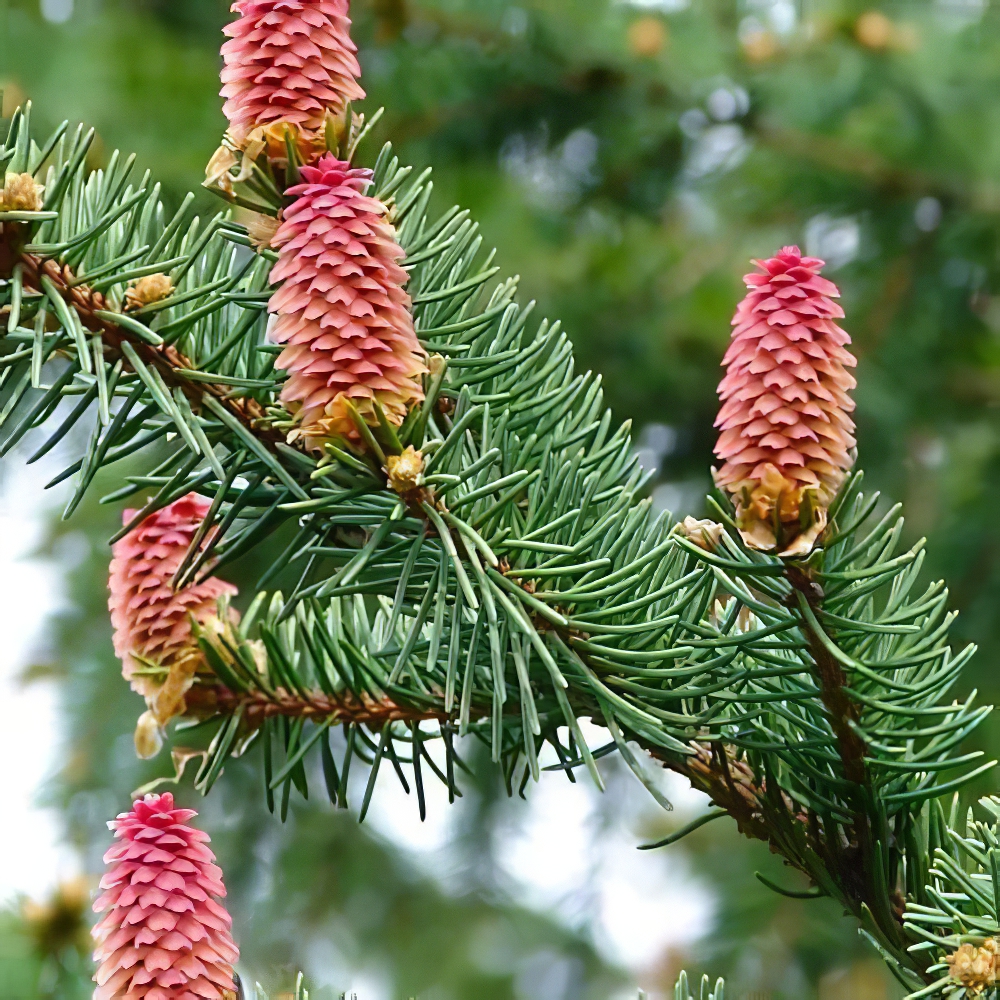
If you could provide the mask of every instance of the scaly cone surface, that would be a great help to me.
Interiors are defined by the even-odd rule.
[[[735,312],[732,342],[722,362],[728,368],[718,390],[722,405],[715,426],[721,430],[714,454],[725,463],[714,473],[716,484],[733,496],[741,535],[748,546],[765,551],[777,549],[782,557],[807,555],[825,527],[828,507],[853,463],[853,401],[848,394],[857,383],[847,369],[857,361],[845,348],[851,337],[836,323],[845,313],[832,299],[840,296],[837,286],[818,274],[825,262],[801,255],[798,247],[790,246],[766,261],[753,261],[761,271],[744,276],[749,291]]]
[[[93,957],[98,964],[94,1000],[236,1000],[233,965],[240,956],[231,936],[231,917],[217,899],[226,895],[221,869],[216,865],[207,834],[187,824],[196,814],[193,810],[176,808],[171,793],[145,796],[108,824],[118,840],[103,857],[109,867],[100,884],[104,892],[94,904],[94,912],[105,913],[92,932],[97,943]]]
[[[238,594],[236,586],[214,577],[175,591],[171,583],[211,504],[193,492],[147,517],[113,546],[109,575],[109,600],[115,652],[122,662],[124,675],[134,690],[146,697],[148,709],[139,719],[136,734],[136,747],[141,757],[155,756],[162,743],[162,729],[171,718],[185,711],[184,695],[192,685],[196,671],[202,663],[202,655],[192,631],[191,619],[211,629],[222,629],[217,612],[218,598]],[[126,509],[122,518],[127,524],[138,512]],[[236,612],[229,611],[231,623],[236,620]]]
[[[294,198],[272,242],[280,254],[271,274],[272,283],[283,283],[271,299],[269,309],[278,316],[269,335],[273,343],[286,345],[274,365],[291,373],[281,392],[281,400],[296,414],[298,425],[292,437],[304,437],[307,447],[319,447],[325,439],[340,436],[357,441],[360,435],[346,405],[348,400],[368,424],[377,425],[376,403],[390,423],[400,425],[410,407],[424,397],[420,377],[427,369],[410,313],[411,299],[403,288],[409,276],[399,263],[404,255],[382,202],[365,195],[372,171],[352,167],[328,152],[314,167],[301,167],[303,182],[285,193]]]
[[[223,44],[222,96],[227,99],[223,110],[230,123],[230,136],[240,146],[257,130],[284,123],[309,133],[322,127],[327,112],[340,113],[347,103],[366,96],[357,81],[360,73],[355,46],[351,39],[347,0],[238,0],[230,9],[241,16],[223,30],[230,40]]]

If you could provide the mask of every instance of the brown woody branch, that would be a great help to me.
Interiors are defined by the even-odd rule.
[[[188,711],[196,716],[208,716],[216,713],[231,716],[241,708],[246,725],[251,729],[261,726],[267,719],[281,716],[347,724],[358,724],[379,730],[387,722],[447,721],[449,716],[441,710],[400,705],[387,697],[376,699],[364,692],[359,696],[349,691],[331,695],[318,691],[309,691],[306,698],[278,687],[271,696],[263,691],[237,693],[221,685],[211,686],[196,685],[186,696]]]
[[[830,651],[827,636],[818,634],[813,626],[805,623],[804,628],[809,645],[815,675],[830,726],[836,739],[843,776],[854,788],[847,796],[852,823],[846,830],[849,842],[845,845],[828,843],[837,833],[831,830],[823,837],[811,836],[813,846],[844,891],[845,901],[858,920],[868,910],[886,938],[898,946],[906,947],[902,926],[902,906],[895,896],[887,900],[880,891],[875,873],[880,863],[869,808],[875,794],[870,781],[866,764],[867,747],[856,727],[859,717],[858,704],[848,695],[843,667]],[[818,622],[824,593],[807,571],[792,565],[786,568],[785,576],[794,588],[791,596],[801,595],[814,613],[814,621]]]
[[[18,224],[0,224],[0,277],[9,278],[16,264],[22,265],[24,287],[43,294],[42,276],[46,277],[66,303],[75,311],[85,329],[101,335],[107,357],[114,361],[122,360],[127,370],[132,370],[122,351],[122,343],[127,341],[147,366],[156,369],[169,388],[180,388],[196,413],[201,411],[203,394],[207,392],[219,399],[229,412],[266,445],[272,448],[284,439],[284,435],[263,423],[264,410],[255,399],[231,397],[228,387],[210,383],[195,383],[184,378],[178,370],[195,369],[195,365],[171,344],[152,346],[117,324],[97,315],[98,311],[109,311],[109,304],[103,294],[78,281],[73,269],[52,259],[17,249],[23,238],[23,227]]]
[[[56,261],[24,253],[21,259],[24,270],[25,285],[41,292],[41,276],[45,275],[63,298],[75,310],[85,328],[101,335],[107,352],[116,360],[122,358],[128,368],[128,362],[122,353],[122,342],[127,341],[147,366],[156,369],[170,388],[179,387],[188,398],[196,412],[202,407],[202,393],[207,392],[219,399],[227,409],[261,440],[271,445],[283,439],[283,435],[259,424],[264,412],[257,400],[231,397],[226,386],[209,383],[193,383],[178,375],[178,369],[195,369],[195,365],[174,347],[168,344],[154,346],[132,335],[121,326],[96,315],[97,310],[107,311],[108,305],[103,295],[90,289],[86,284],[77,284],[75,276],[69,266],[60,267]]]
[[[347,690],[333,695],[313,690],[301,695],[278,687],[272,695],[260,690],[238,693],[220,684],[196,684],[186,695],[187,711],[197,717],[209,717],[215,714],[230,716],[241,710],[247,728],[257,728],[268,719],[280,716],[358,725],[380,730],[386,722],[408,722],[435,721],[442,724],[454,721],[453,714],[445,712],[443,708],[400,704],[387,697],[375,699],[363,691],[359,696]],[[640,739],[646,750],[663,766],[688,778],[694,787],[708,794],[714,803],[732,815],[741,833],[770,844],[772,850],[779,851],[762,809],[763,793],[751,768],[736,757],[733,749],[714,744],[692,743],[693,755],[684,757],[670,755]],[[478,719],[490,716],[490,707],[472,705],[471,716]],[[586,714],[590,706],[576,705],[579,712]]]

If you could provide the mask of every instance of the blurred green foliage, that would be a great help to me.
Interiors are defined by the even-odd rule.
[[[601,371],[616,413],[674,429],[661,440],[661,497],[695,512],[710,464],[717,369],[748,260],[794,241],[831,262],[858,355],[859,460],[874,485],[907,505],[910,536],[929,535],[928,572],[949,579],[961,637],[983,645],[968,680],[996,698],[993,665],[1000,646],[1000,521],[995,515],[1000,473],[1000,10],[982,0],[932,0],[871,6],[865,0],[359,0],[352,5],[369,107],[388,109],[367,157],[390,135],[404,160],[435,166],[436,199],[472,208],[505,271],[521,275],[523,293],[567,325],[582,365]],[[202,810],[226,865],[237,913],[246,915],[245,951],[265,969],[306,961],[307,943],[326,936],[356,960],[388,964],[399,996],[513,997],[516,962],[542,947],[572,959],[580,977],[571,997],[609,997],[620,981],[579,935],[508,903],[485,876],[497,788],[482,777],[475,822],[462,835],[468,896],[450,896],[396,851],[315,803],[300,806],[284,831],[257,813],[250,766],[232,772]],[[223,128],[217,84],[219,29],[228,17],[224,0],[8,0],[0,5],[0,77],[11,100],[28,95],[42,119],[79,118],[98,127],[102,150],[133,149],[176,197],[196,184]],[[852,928],[823,905],[773,896],[751,877],[755,868],[781,883],[783,874],[759,845],[746,844],[725,821],[700,830],[685,849],[720,895],[716,926],[696,957],[732,979],[735,995],[883,997],[886,987],[869,973]],[[149,773],[131,757],[128,736],[136,708],[111,659],[102,580],[107,554],[96,542],[112,521],[92,511],[80,520],[93,544],[74,573],[75,614],[62,625],[69,753],[56,791],[92,871],[107,839],[100,824]],[[472,958],[490,927],[509,944],[507,958],[483,972]],[[16,935],[0,929],[0,962],[10,963]],[[995,726],[982,739],[1000,747]]]
[[[24,926],[16,912],[5,912],[0,915],[0,979],[15,1000],[32,1000],[39,995],[38,984],[40,977],[40,963],[32,948]]]

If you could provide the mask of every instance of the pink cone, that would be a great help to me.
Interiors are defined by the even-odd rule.
[[[191,617],[201,625],[217,621],[217,598],[235,594],[239,591],[231,584],[213,577],[175,592],[171,583],[211,504],[193,492],[149,516],[113,546],[109,575],[109,600],[115,652],[122,661],[124,677],[130,680],[133,689],[146,697],[150,710],[140,721],[136,746],[142,756],[150,756],[159,750],[159,730],[185,709],[184,698],[203,659],[192,631]],[[137,673],[151,664],[167,669],[166,677]],[[127,509],[123,516],[126,524],[137,512]],[[230,610],[231,620],[237,615]]]
[[[147,795],[110,823],[117,841],[103,857],[109,869],[99,884],[104,891],[94,904],[94,911],[105,914],[92,931],[96,944],[94,958],[98,965],[94,1000],[236,1000],[233,965],[240,955],[231,935],[231,917],[217,899],[226,895],[221,872],[208,845],[209,835],[188,825],[195,811],[175,808],[172,794]]]
[[[223,46],[222,96],[227,98],[224,108],[233,138],[241,144],[258,127],[285,122],[306,130],[319,129],[327,111],[340,112],[346,103],[366,96],[356,80],[360,75],[355,46],[351,39],[347,0],[237,0],[230,9],[241,16],[223,30],[231,38]]]
[[[315,167],[302,167],[303,183],[285,192],[297,199],[284,213],[284,219],[271,244],[279,249],[279,259],[271,273],[271,282],[284,284],[271,298],[269,309],[278,315],[269,339],[286,347],[274,365],[291,373],[280,397],[298,416],[300,433],[313,448],[325,438],[336,434],[358,440],[359,434],[343,403],[348,398],[369,424],[377,423],[374,404],[379,403],[389,421],[399,426],[411,405],[424,397],[420,377],[427,370],[410,314],[411,301],[403,286],[409,277],[398,262],[404,257],[382,203],[363,194],[370,182],[371,171],[355,168],[327,153]]]
[[[853,463],[853,401],[848,394],[857,383],[846,369],[857,361],[845,348],[851,338],[835,321],[845,315],[831,297],[840,297],[836,285],[818,275],[824,261],[801,256],[798,247],[784,247],[775,258],[754,262],[761,272],[744,276],[750,290],[737,309],[731,344],[722,363],[728,368],[718,391],[723,404],[715,424],[721,431],[714,453],[725,463],[715,474],[716,484],[734,496],[742,536],[749,546],[764,550],[778,548],[782,555],[806,555],[825,526],[827,509]]]

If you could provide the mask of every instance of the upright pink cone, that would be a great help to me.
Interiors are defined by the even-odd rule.
[[[355,46],[351,39],[347,0],[237,0],[230,9],[241,16],[223,30],[231,38],[223,46],[222,96],[227,98],[224,108],[234,140],[241,144],[257,129],[285,122],[307,132],[321,127],[327,112],[337,113],[348,103],[366,96],[357,81],[360,71]]]
[[[831,297],[840,297],[836,285],[819,275],[822,260],[802,256],[794,245],[765,261],[754,261],[761,273],[748,274],[744,280],[750,290],[737,309],[731,344],[722,363],[728,368],[718,390],[723,404],[715,424],[721,431],[714,453],[725,463],[715,474],[716,484],[734,496],[741,535],[749,546],[763,550],[778,549],[782,556],[806,555],[826,525],[827,509],[853,463],[853,401],[847,393],[857,384],[846,369],[857,361],[845,348],[851,338],[835,321],[845,315]]]
[[[185,710],[184,698],[202,661],[202,655],[192,631],[191,619],[210,628],[224,627],[217,617],[217,599],[239,592],[233,585],[214,577],[175,591],[171,583],[211,504],[193,492],[146,518],[113,546],[109,575],[111,621],[114,629],[113,645],[133,689],[147,698],[148,711],[140,718],[136,733],[136,747],[142,757],[153,756],[160,748],[165,723]],[[124,511],[125,524],[134,517],[136,510]],[[230,619],[235,622],[236,614],[230,610]]]
[[[109,823],[117,841],[103,857],[109,869],[100,882],[103,893],[94,904],[94,911],[105,914],[92,931],[96,944],[94,957],[97,964],[95,1000],[235,1000],[234,965],[240,955],[231,935],[231,917],[217,899],[226,895],[221,869],[216,865],[207,834],[188,825],[194,810],[176,808],[171,793],[137,799],[132,809]]]
[[[390,422],[399,425],[414,402],[424,398],[420,377],[427,369],[410,313],[411,300],[403,287],[409,277],[399,263],[403,256],[384,204],[364,194],[372,174],[326,154],[315,167],[302,167],[303,183],[285,192],[296,199],[284,212],[284,220],[271,244],[279,249],[279,259],[271,273],[272,283],[284,282],[271,299],[269,309],[278,316],[270,335],[273,342],[287,345],[274,364],[291,373],[280,397],[298,415],[298,431],[310,448],[320,445],[324,438],[338,435],[358,440],[359,434],[344,404],[348,399],[368,423],[376,425],[376,402]]]

